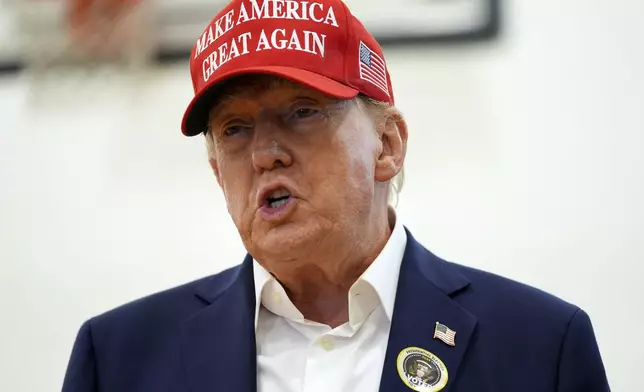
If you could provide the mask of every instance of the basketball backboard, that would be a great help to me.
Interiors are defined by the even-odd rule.
[[[491,39],[495,37],[499,28],[499,0],[345,0],[346,4],[382,44],[417,42],[429,44],[441,42],[454,42]],[[41,55],[42,51],[60,53],[65,44],[64,34],[64,6],[68,0],[0,0],[0,9],[3,15],[0,19],[0,32],[11,39],[0,45],[0,62],[29,63],[31,55]],[[189,53],[196,39],[218,11],[227,4],[229,0],[141,0],[145,6],[146,26],[141,31],[154,38],[154,53],[184,56]]]
[[[344,0],[352,12],[364,23],[367,28],[382,44],[416,42],[431,44],[441,42],[453,42],[492,39],[496,36],[499,26],[499,0]],[[157,0],[155,3],[157,15],[157,31],[161,52],[188,53],[196,39],[214,16],[217,10],[224,7],[228,0]]]

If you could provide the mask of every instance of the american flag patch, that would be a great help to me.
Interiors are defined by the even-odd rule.
[[[381,57],[362,42],[360,42],[359,55],[359,62],[360,78],[376,86],[389,96],[385,63]]]
[[[451,346],[455,346],[455,334],[457,333],[446,326],[438,322],[436,324],[434,335],[433,339],[438,339]]]

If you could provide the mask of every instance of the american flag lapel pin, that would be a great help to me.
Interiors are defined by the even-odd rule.
[[[446,344],[450,346],[455,346],[455,338],[456,332],[445,325],[440,323],[441,322],[436,322],[436,324],[433,338],[438,339],[442,341]]]

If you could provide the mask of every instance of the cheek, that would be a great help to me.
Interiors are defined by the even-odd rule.
[[[252,176],[249,176],[244,167],[229,163],[220,163],[219,175],[220,182],[227,204],[227,208],[235,223],[239,225],[243,219],[244,212],[249,208],[249,198]]]
[[[342,134],[345,136],[340,140],[341,149],[346,157],[346,170],[350,177],[356,182],[369,184],[373,185],[375,165],[375,135],[371,129],[363,125],[356,124]]]
[[[373,192],[375,160],[375,135],[370,128],[362,129],[356,124],[351,124],[351,126],[343,128],[332,145],[331,151],[326,152],[326,157],[331,155],[332,159],[327,159],[326,172],[336,180],[328,179],[334,181],[338,184],[332,185],[335,191],[357,199],[359,195],[370,197]]]

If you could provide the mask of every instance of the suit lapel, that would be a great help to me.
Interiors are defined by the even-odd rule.
[[[442,392],[454,392],[452,386],[458,374],[458,370],[469,343],[477,322],[476,318],[465,310],[452,298],[469,285],[469,281],[449,264],[435,256],[415,241],[408,231],[408,241],[401,268],[391,328],[380,387],[380,392],[408,392],[412,390],[402,380],[397,369],[397,359],[402,350],[409,347],[417,347],[428,351],[440,359],[447,369],[448,381]],[[437,321],[456,331],[454,348],[437,339],[433,338]]]
[[[220,390],[244,392],[255,392],[257,388],[256,375],[256,350],[254,324],[254,316],[255,302],[252,263],[252,258],[248,255],[244,262],[230,278],[229,284],[224,284],[224,288],[221,292],[211,293],[206,287],[197,295],[203,300],[210,304],[185,322],[183,330],[183,357],[186,369],[190,392],[211,392]]]
[[[397,359],[401,351],[409,347],[418,347],[428,351],[440,359],[447,369],[448,381],[442,392],[455,392],[452,388],[477,322],[476,318],[460,306],[453,298],[469,285],[469,281],[449,264],[430,253],[407,232],[408,241],[401,267],[391,328],[380,386],[380,392],[408,392],[412,390],[403,383],[397,369]],[[215,392],[218,387],[237,392],[257,392],[256,347],[254,325],[255,296],[253,278],[252,258],[248,255],[242,265],[229,276],[229,282],[217,286],[225,288],[217,292],[209,292],[208,286],[197,294],[208,305],[185,322],[183,330],[183,355],[190,392]],[[433,337],[437,321],[456,331],[454,348]]]

